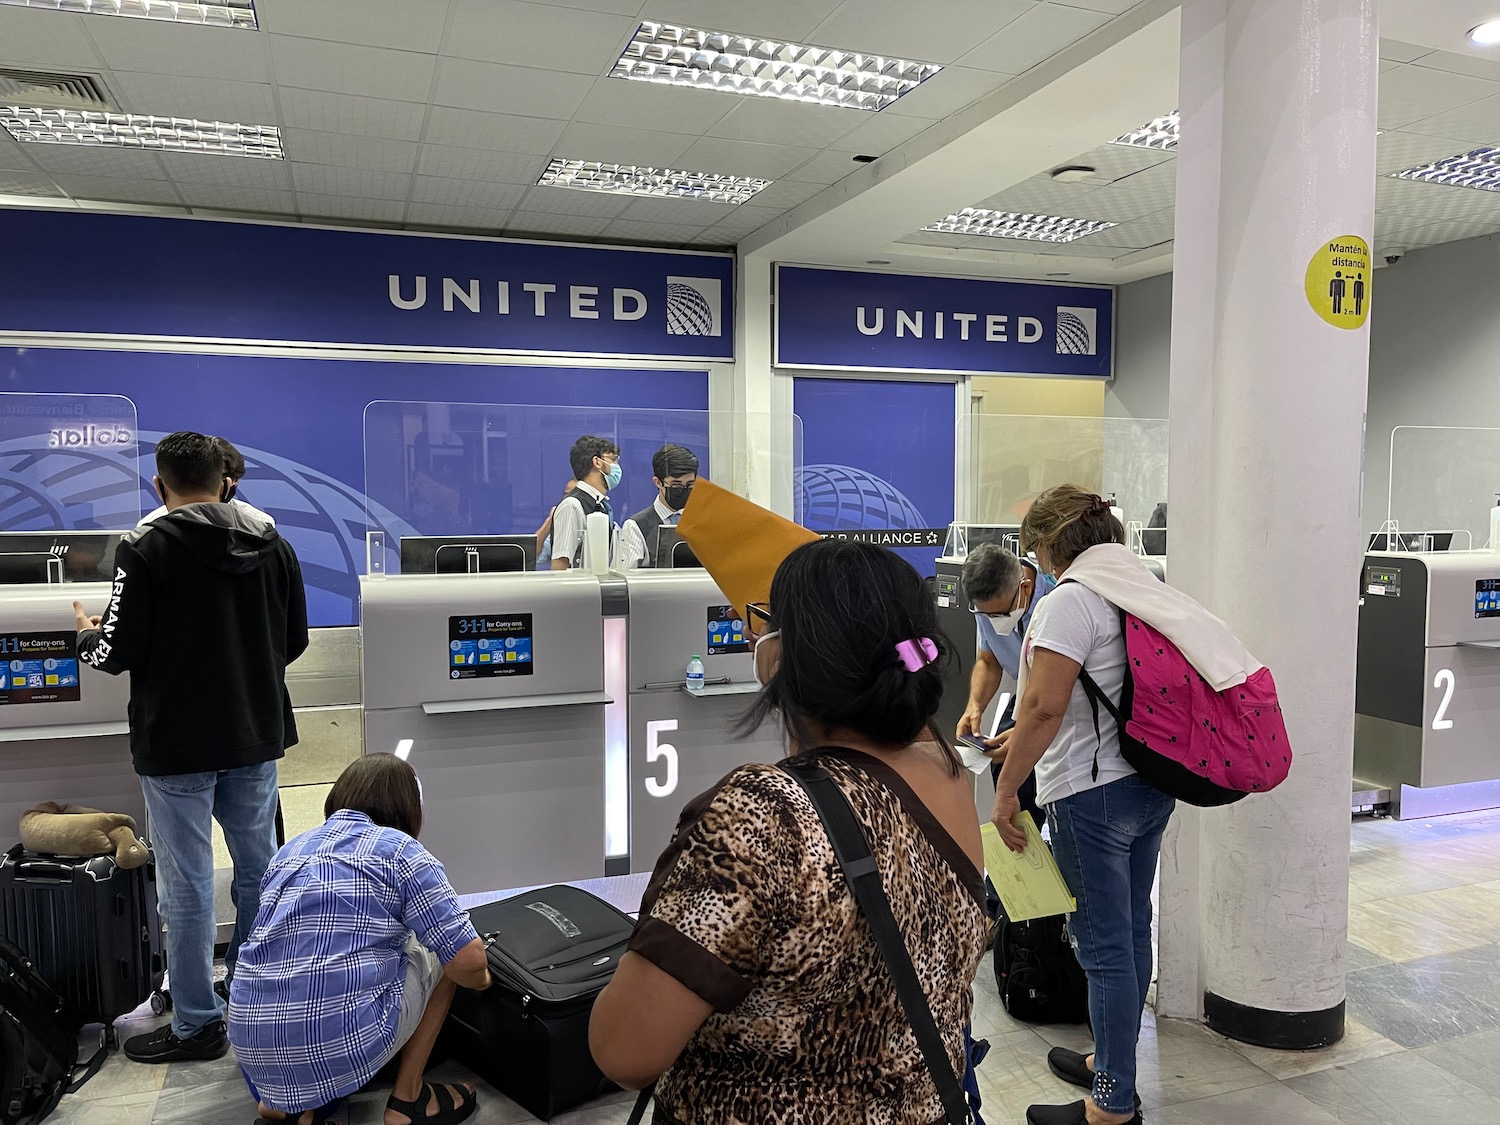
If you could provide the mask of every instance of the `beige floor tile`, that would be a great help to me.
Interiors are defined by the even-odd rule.
[[[96,1099],[83,1099],[79,1094],[65,1096],[53,1114],[47,1118],[47,1125],[150,1125],[159,1096],[157,1092],[146,1092]]]
[[[67,1100],[91,1101],[145,1094],[158,1094],[162,1089],[168,1070],[166,1066],[135,1063],[126,1058],[122,1050],[117,1050],[107,1059],[100,1071],[75,1094],[68,1096]],[[128,1028],[122,1024],[118,1029],[122,1043],[125,1038],[138,1032],[138,1028]]]
[[[1458,928],[1418,910],[1404,907],[1396,900],[1383,900],[1356,904],[1350,907],[1349,940],[1393,962],[1399,962],[1472,948],[1487,943],[1486,938]]]
[[[1277,1050],[1228,1041],[1232,1049],[1280,1081],[1330,1068],[1401,1052],[1405,1049],[1357,1021],[1346,1020],[1345,1036],[1331,1047],[1312,1051],[1291,1051]]]
[[[1460,885],[1459,877],[1434,867],[1421,864],[1404,854],[1382,852],[1351,856],[1350,881],[1350,902],[1363,902],[1447,888]]]
[[[1403,856],[1411,862],[1443,875],[1462,885],[1500,880],[1500,841],[1489,834],[1477,837],[1457,836],[1439,841],[1419,845],[1403,850]]]
[[[977,1071],[985,1119],[990,1123],[1023,1121],[1027,1107],[1033,1104],[1059,1104],[1078,1100],[1084,1092],[1063,1082],[1052,1074],[1046,1063],[1048,1044],[1032,1031],[1024,1031],[991,1038],[991,1051]]]
[[[1281,1083],[1270,1083],[1195,1101],[1180,1103],[1166,1107],[1151,1115],[1152,1125],[1338,1125],[1339,1119]]]
[[[1147,1107],[1157,1107],[1193,1101],[1265,1084],[1273,1080],[1271,1075],[1231,1048],[1228,1041],[1199,1024],[1176,1020],[1161,1020],[1153,1031],[1144,1027],[1138,1050],[1138,1092]]]
[[[1424,914],[1455,928],[1471,933],[1487,942],[1500,941],[1500,881],[1483,883],[1399,897],[1389,901],[1406,909]]]
[[[1287,1081],[1288,1086],[1347,1125],[1459,1125],[1493,1121],[1500,1115],[1500,1103],[1478,1088],[1410,1051],[1397,1055],[1333,1068]]]

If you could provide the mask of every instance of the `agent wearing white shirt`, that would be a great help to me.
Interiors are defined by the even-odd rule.
[[[661,527],[675,527],[697,479],[699,459],[689,448],[675,444],[666,444],[652,456],[653,481],[659,492],[651,506],[628,519],[622,527],[617,562],[618,569],[651,568],[662,564],[657,548],[658,534]]]
[[[577,439],[570,450],[570,464],[578,485],[558,504],[553,517],[551,570],[565,570],[582,565],[583,541],[586,516],[596,511],[603,511],[613,524],[613,510],[607,494],[619,485],[622,475],[619,446],[606,438],[586,434]]]
[[[243,455],[228,441],[221,437],[214,437],[224,453],[224,480],[220,492],[222,502],[229,503],[243,514],[253,520],[274,528],[276,524],[272,516],[245,501],[236,498],[237,489],[247,470]],[[151,523],[167,513],[167,507],[163,504],[139,520],[138,527]]]

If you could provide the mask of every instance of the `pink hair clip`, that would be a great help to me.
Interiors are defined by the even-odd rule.
[[[909,672],[916,672],[937,659],[938,651],[936,644],[932,639],[923,637],[904,641],[895,646],[898,657]]]

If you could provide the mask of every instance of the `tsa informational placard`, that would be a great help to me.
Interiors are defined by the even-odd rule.
[[[450,678],[457,680],[465,679],[533,674],[533,635],[531,614],[516,614],[507,616],[477,615],[449,617],[450,640],[448,657]]]
[[[0,696],[0,705],[77,701],[81,698],[76,642],[77,634],[73,632],[31,632],[0,635],[0,660],[4,661],[4,681]]]
[[[712,655],[723,655],[750,652],[751,645],[742,615],[742,611],[731,605],[718,605],[707,608],[707,654]]]
[[[774,363],[783,366],[844,370],[899,371],[963,374],[1020,374],[1108,378],[1113,374],[1113,288],[935,277],[785,266],[777,268]]]
[[[26,263],[26,285],[11,287],[0,307],[0,331],[473,349],[501,353],[718,360],[733,359],[733,256],[318,228],[272,224],[52,211],[0,210],[0,240],[8,261]]]

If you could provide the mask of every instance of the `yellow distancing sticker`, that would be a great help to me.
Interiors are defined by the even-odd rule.
[[[1372,274],[1370,249],[1366,241],[1356,234],[1335,237],[1320,246],[1311,259],[1306,270],[1305,289],[1307,298],[1312,308],[1322,319],[1338,328],[1357,329],[1366,323],[1369,311]]]

